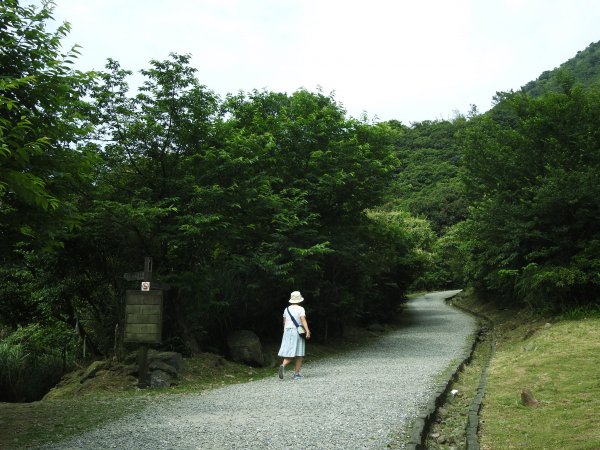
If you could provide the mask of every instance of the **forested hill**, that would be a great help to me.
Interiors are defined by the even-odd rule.
[[[526,84],[522,88],[523,92],[535,97],[543,94],[547,92],[557,92],[560,88],[561,82],[565,77],[575,83],[587,87],[600,84],[600,41],[589,45],[586,49],[578,52],[577,55],[570,59],[553,70],[548,70],[542,73],[537,79]]]
[[[437,236],[429,250],[431,266],[415,283],[421,287],[446,286],[475,286],[480,293],[501,301],[514,302],[537,308],[572,308],[580,302],[595,303],[598,299],[600,261],[590,253],[600,243],[596,225],[600,207],[594,173],[598,172],[600,152],[598,145],[600,78],[600,42],[591,45],[555,70],[545,72],[516,92],[498,92],[495,107],[481,115],[474,107],[466,116],[459,115],[450,120],[425,121],[407,126],[391,120],[390,125],[398,131],[396,143],[400,166],[393,185],[393,205],[427,221]]]

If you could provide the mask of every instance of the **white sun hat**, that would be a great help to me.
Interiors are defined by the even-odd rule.
[[[290,303],[294,304],[302,302],[304,299],[301,295],[299,291],[295,291],[291,293],[291,294],[289,302]]]

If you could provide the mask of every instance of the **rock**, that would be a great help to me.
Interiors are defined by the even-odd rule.
[[[537,349],[537,345],[536,347],[535,342],[528,342],[523,348],[524,351],[527,352],[536,351]]]
[[[214,360],[213,365],[216,368],[224,367],[225,365],[225,360],[223,359],[224,358],[218,357]]]
[[[125,376],[137,376],[138,372],[138,368],[137,365],[136,365],[130,364],[132,365],[127,365],[122,367],[122,371]]]
[[[173,380],[172,376],[168,373],[161,370],[153,370],[150,375],[150,384],[149,382],[151,388],[160,388],[169,387],[173,384]]]
[[[529,389],[524,389],[521,394],[521,398],[522,402],[525,406],[534,407],[538,407],[539,403],[534,397],[532,393]]]
[[[374,323],[367,326],[367,330],[371,332],[383,332],[386,330],[384,326],[378,323]]]
[[[149,349],[147,355],[148,384],[150,388],[159,387],[167,387],[175,384],[175,380],[179,378],[184,364],[182,355],[180,353],[167,351],[160,351]],[[133,352],[126,356],[125,361],[126,365],[124,365],[122,371],[126,376],[137,375],[139,369],[137,360],[138,352]]]
[[[160,352],[155,350],[149,349],[147,356],[147,361],[149,365],[153,362],[161,361],[174,368],[175,368],[178,373],[183,369],[183,358],[181,354],[176,352],[168,352],[170,351]]]
[[[239,362],[260,367],[264,366],[264,358],[260,341],[258,337],[254,332],[247,330],[241,330],[232,333],[228,336],[227,341],[229,352],[233,361]]]
[[[544,327],[545,328],[550,328],[552,326],[551,323],[546,323]]]
[[[179,372],[176,367],[170,365],[160,360],[153,360],[148,362],[148,368],[151,372],[156,371],[160,371],[165,372],[174,377],[177,378],[179,377]]]
[[[110,366],[110,362],[105,360],[98,360],[91,363],[82,375],[80,379],[80,383],[84,383],[87,380],[96,376],[100,371],[107,370]]]

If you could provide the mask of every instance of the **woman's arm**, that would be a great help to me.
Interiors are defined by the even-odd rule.
[[[306,338],[309,339],[310,339],[311,334],[310,332],[306,318],[306,316],[302,316],[300,317],[302,325],[306,331]]]

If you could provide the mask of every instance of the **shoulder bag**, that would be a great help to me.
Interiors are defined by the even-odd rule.
[[[305,337],[306,331],[303,326],[298,324],[298,323],[293,316],[290,311],[288,306],[286,309],[292,321],[296,327],[299,335],[302,337]]]

